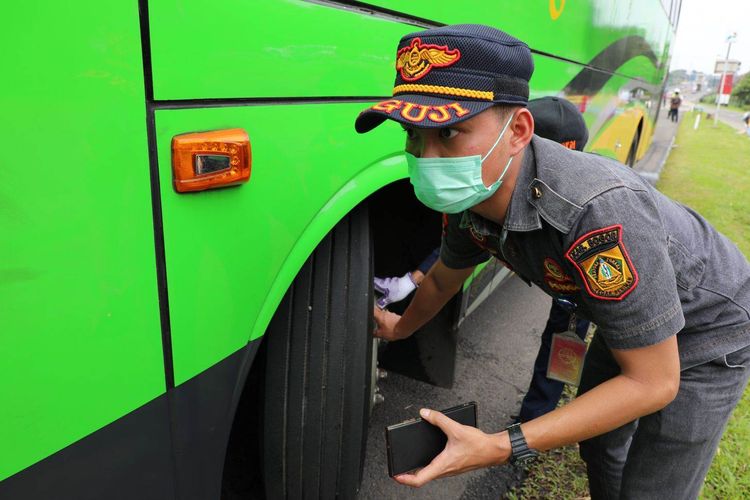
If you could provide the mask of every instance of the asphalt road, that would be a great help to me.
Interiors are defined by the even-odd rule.
[[[478,405],[478,426],[486,432],[498,432],[510,423],[510,415],[516,413],[529,382],[541,335],[552,300],[536,287],[529,287],[517,277],[511,276],[462,324],[458,347],[456,381],[452,389],[442,389],[391,373],[378,384],[386,401],[375,407],[371,420],[360,499],[489,499],[496,500],[502,496],[510,484],[518,483],[522,473],[510,466],[495,467],[435,481],[419,489],[413,489],[399,484],[388,477],[387,470],[384,433],[385,426],[416,417],[420,407],[443,409],[468,401],[476,401]]]
[[[724,109],[722,108],[719,113],[719,120],[720,120],[730,125],[739,131],[744,131],[745,127],[744,123],[742,120],[743,113],[731,110]],[[711,111],[715,113],[715,108]]]
[[[744,132],[745,128],[744,122],[742,120],[743,112],[731,110],[721,107],[719,113],[719,120],[720,120],[738,130],[738,132]],[[688,104],[702,107],[706,113],[709,113],[713,115],[716,113],[716,105],[714,104],[700,102],[700,97],[702,97],[703,93],[689,93],[684,96]]]

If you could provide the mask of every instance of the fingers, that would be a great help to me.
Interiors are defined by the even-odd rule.
[[[389,278],[381,278],[375,277],[373,281],[374,281],[374,286],[375,290],[381,293],[387,293],[386,283],[388,279]]]
[[[385,312],[377,307],[375,307],[374,310],[373,315],[374,313],[374,318],[378,327],[382,325],[384,320]]]
[[[404,474],[393,477],[395,480],[401,484],[413,487],[418,488],[429,482],[442,476],[446,473],[444,461],[444,452],[442,452],[429,464],[425,467],[421,469],[414,474]]]
[[[403,337],[396,334],[396,327],[400,320],[400,316],[386,310],[381,310],[376,306],[374,309],[374,318],[377,326],[373,333],[374,336],[389,341],[398,340]]]
[[[383,330],[386,325],[386,320],[387,312],[378,308],[379,307],[374,307],[374,319],[376,323],[376,327],[373,332],[374,337],[384,338],[383,335]]]
[[[389,298],[390,292],[390,283],[393,278],[382,278],[374,277],[374,289],[383,295],[377,299],[376,303],[379,308],[383,309],[393,301]]]
[[[444,449],[430,464],[413,474],[404,474],[393,477],[398,483],[417,488],[422,486],[428,482],[445,475],[449,475],[446,462],[446,452]],[[429,423],[438,427],[448,436],[454,425],[460,425],[440,412],[427,409],[420,409],[420,416]]]
[[[452,436],[457,427],[462,425],[446,416],[442,413],[438,411],[423,408],[420,411],[420,416],[429,423],[440,428],[447,436]]]
[[[401,484],[417,488],[435,479],[451,476],[488,465],[484,463],[466,462],[466,457],[476,456],[481,450],[477,447],[476,440],[472,443],[461,430],[464,426],[446,416],[437,410],[422,409],[419,414],[426,421],[440,428],[448,437],[448,442],[444,450],[430,462],[427,466],[413,474],[403,474],[393,478]]]
[[[378,307],[381,309],[383,309],[388,306],[391,302],[390,298],[389,298],[388,294],[386,294],[379,298],[378,298],[376,302]]]

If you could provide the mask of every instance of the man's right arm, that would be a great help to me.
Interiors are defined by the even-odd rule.
[[[442,308],[461,288],[466,279],[471,275],[475,266],[461,269],[453,269],[446,266],[439,258],[420,285],[411,303],[401,317],[393,313],[375,308],[375,319],[377,323],[377,329],[375,335],[386,340],[399,340],[408,337],[420,328],[439,312]]]

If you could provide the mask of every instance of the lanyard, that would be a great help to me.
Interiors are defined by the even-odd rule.
[[[503,226],[501,233],[499,237],[499,242],[498,246],[500,253],[502,256],[502,260],[505,262],[509,262],[504,252],[504,247],[506,240],[508,232],[507,227]]]
[[[574,302],[567,299],[561,298],[554,298],[554,300],[559,306],[570,314],[570,318],[569,323],[568,330],[572,332],[576,331],[577,320],[576,316],[577,304]]]

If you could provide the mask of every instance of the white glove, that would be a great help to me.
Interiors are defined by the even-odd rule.
[[[374,278],[374,289],[383,294],[377,301],[377,306],[381,309],[392,303],[399,302],[408,296],[417,287],[413,280],[410,272],[401,277]]]

